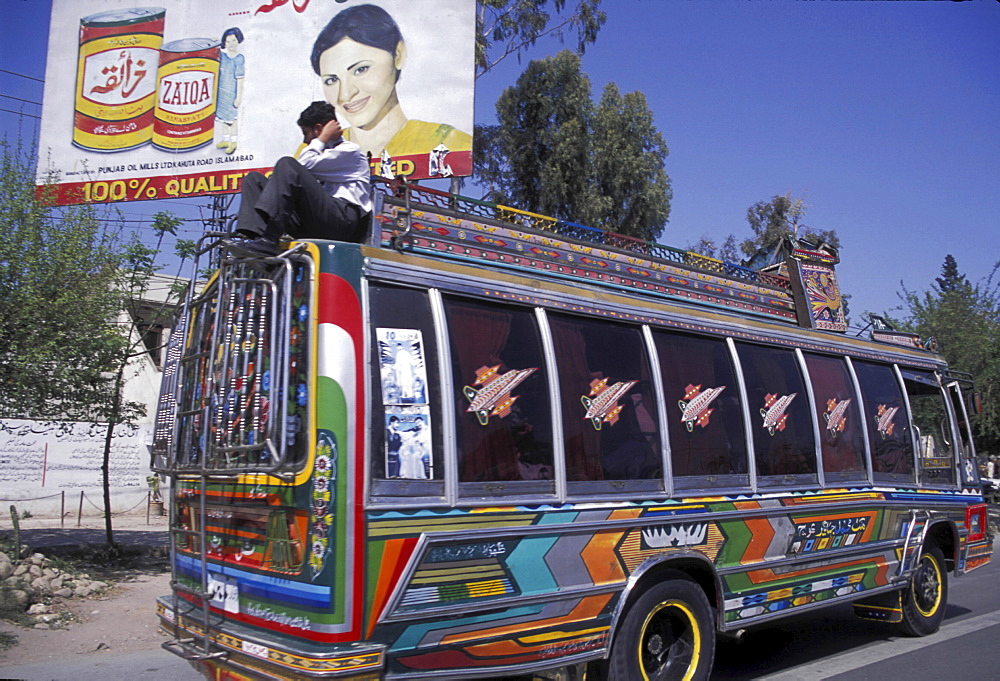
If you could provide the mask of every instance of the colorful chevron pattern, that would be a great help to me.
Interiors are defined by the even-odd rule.
[[[914,498],[934,505],[938,513],[961,526],[967,505],[978,500],[972,491],[896,492],[867,489],[832,489],[821,492],[709,497],[666,503],[637,502],[610,504],[367,512],[365,522],[364,639],[385,644],[384,668],[397,673],[521,664],[602,650],[609,644],[615,610],[631,577],[672,556],[698,556],[708,573],[717,572],[722,591],[715,596],[728,626],[754,623],[827,600],[856,598],[890,585],[900,560]],[[218,608],[229,620],[269,636],[320,643],[335,633],[337,617],[329,610],[337,575],[312,584],[304,566],[297,575],[280,575],[221,550],[209,569],[238,588],[238,613]],[[197,587],[199,562],[181,552],[176,561],[182,583]],[[961,563],[968,570],[989,561],[989,546],[962,547]],[[214,529],[222,547],[239,545],[245,539],[222,524]]]

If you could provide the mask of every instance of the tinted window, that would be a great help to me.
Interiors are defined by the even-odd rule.
[[[662,488],[662,454],[657,429],[657,415],[646,348],[639,328],[598,320],[552,315],[550,321],[558,367],[566,458],[567,480],[571,491]],[[588,481],[643,481],[657,482],[631,485],[609,484],[589,485]]]
[[[371,454],[372,491],[376,494],[443,495],[442,437],[437,342],[427,291],[386,285],[372,285],[369,289],[372,322],[372,375]]]
[[[464,493],[500,494],[509,488],[503,483],[516,483],[520,492],[554,492],[552,432],[548,383],[540,335],[533,309],[486,304],[449,297],[445,301],[451,349],[459,477]]]
[[[913,456],[911,434],[902,394],[892,366],[856,361],[854,365],[862,393],[864,418],[867,425],[869,442],[871,448],[873,472],[876,480],[899,482],[913,480]]]
[[[746,440],[738,384],[725,340],[656,332],[654,338],[663,380],[673,476],[675,487],[748,485]]]
[[[828,481],[865,479],[867,475],[865,459],[865,445],[860,405],[845,359],[806,354],[805,359],[813,390],[814,407],[820,428],[820,441],[824,473]]]
[[[791,484],[816,480],[816,454],[810,405],[795,353],[789,350],[737,343],[737,347],[746,387],[757,472],[762,484]]]

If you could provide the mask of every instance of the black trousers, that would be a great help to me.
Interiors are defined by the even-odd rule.
[[[360,242],[364,240],[371,214],[363,211],[360,206],[344,199],[332,197],[310,171],[292,157],[282,157],[276,164],[269,179],[259,172],[253,172],[244,177],[241,189],[241,205],[239,210],[237,227],[239,231],[278,241],[282,234],[288,234],[294,238],[310,238]]]

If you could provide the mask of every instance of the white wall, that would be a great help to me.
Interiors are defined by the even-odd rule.
[[[83,516],[103,515],[102,466],[107,425],[80,422],[0,419],[0,508],[5,514],[12,504],[37,516],[59,516],[65,498],[65,512],[77,516],[83,491]],[[116,427],[113,435],[109,466],[113,514],[128,511],[144,514],[148,487],[146,478],[150,473],[147,443],[151,436],[151,425],[121,426]]]

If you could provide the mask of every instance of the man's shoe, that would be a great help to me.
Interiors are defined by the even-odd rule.
[[[223,240],[222,245],[230,252],[239,257],[272,257],[278,254],[279,250],[279,246],[277,242],[263,237],[259,237],[254,239],[229,239]]]

